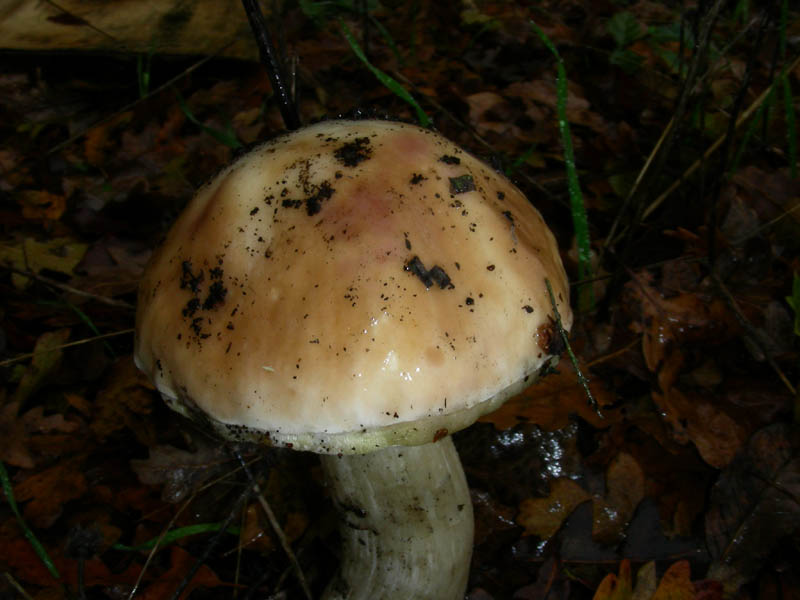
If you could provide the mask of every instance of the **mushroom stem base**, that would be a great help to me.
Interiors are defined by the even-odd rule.
[[[473,542],[473,512],[464,472],[451,438],[448,436],[440,441],[419,446],[386,448],[366,455],[322,456],[322,464],[333,499],[342,517],[341,532],[343,547],[340,572],[327,588],[324,598],[328,600],[396,600],[454,600],[463,598],[467,583]]]

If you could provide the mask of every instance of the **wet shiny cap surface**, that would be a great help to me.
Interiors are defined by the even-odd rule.
[[[544,279],[549,277],[565,327],[571,324],[567,281],[553,236],[535,208],[507,179],[438,134],[408,124],[382,121],[328,121],[279,137],[245,155],[216,176],[191,200],[149,263],[140,286],[135,358],[173,408],[212,425],[227,437],[259,440],[322,452],[360,452],[392,443],[422,443],[468,425],[534,376],[549,359],[556,334]]]

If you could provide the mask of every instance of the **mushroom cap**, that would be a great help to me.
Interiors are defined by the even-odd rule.
[[[544,278],[550,280],[565,329],[571,325],[567,280],[554,237],[535,208],[513,184],[485,164],[435,132],[397,121],[326,121],[273,139],[243,156],[215,176],[191,200],[149,262],[141,282],[136,323],[135,359],[173,409],[212,426],[227,438],[262,441],[325,453],[363,453],[389,445],[426,443],[467,426],[533,380],[559,346]]]

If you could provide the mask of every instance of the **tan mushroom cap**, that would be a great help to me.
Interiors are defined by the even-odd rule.
[[[363,452],[387,445],[424,443],[467,426],[531,381],[548,360],[555,334],[545,280],[549,277],[565,327],[571,326],[567,281],[555,241],[538,211],[509,180],[436,133],[412,125],[385,121],[328,121],[279,137],[241,157],[202,188],[180,216],[147,267],[140,287],[135,359],[174,409],[213,425],[228,438],[259,440],[327,453]]]

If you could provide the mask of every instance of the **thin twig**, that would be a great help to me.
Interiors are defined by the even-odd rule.
[[[135,329],[132,328],[114,332],[95,336],[63,344],[37,352],[28,353],[9,359],[0,362],[0,367],[4,367],[26,359],[34,357],[36,355],[55,351],[96,341],[113,337],[134,333]]]
[[[271,526],[294,569],[299,582],[308,600],[314,600],[312,595],[301,566],[277,520],[269,504],[261,492],[260,487],[242,456],[238,450],[234,448],[233,451],[251,483],[252,489],[256,496],[269,521]]]
[[[91,293],[57,281],[29,270],[19,269],[10,265],[0,265],[2,267],[12,272],[35,280],[62,291],[93,300],[111,306],[121,308],[132,311],[135,310],[135,306],[127,302]]]
[[[585,377],[581,370],[577,359],[569,343],[567,334],[563,326],[560,314],[558,310],[555,297],[549,279],[545,277],[545,282],[551,304],[554,312],[557,328],[564,343],[569,356],[577,375],[578,380],[584,389],[587,396],[587,402],[601,419],[605,418],[599,408],[599,406],[589,387],[589,379]]]

